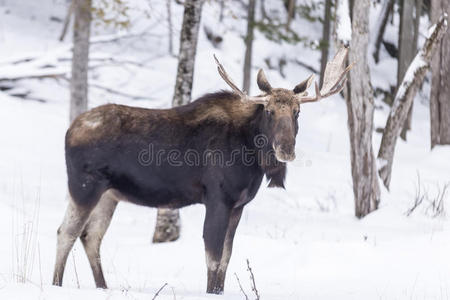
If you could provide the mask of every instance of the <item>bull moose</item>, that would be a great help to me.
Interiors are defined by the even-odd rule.
[[[122,200],[144,206],[155,207],[178,208],[197,203],[205,204],[206,210],[203,231],[207,268],[207,293],[223,294],[225,276],[232,251],[233,240],[244,206],[254,198],[265,176],[269,182],[269,187],[284,187],[286,172],[286,163],[295,159],[295,141],[298,130],[298,117],[301,104],[316,101],[340,92],[345,85],[347,73],[351,67],[344,68],[348,50],[343,47],[327,65],[322,89],[315,83],[315,96],[308,96],[306,89],[312,84],[313,76],[300,83],[292,90],[271,87],[263,71],[259,70],[257,77],[257,85],[263,93],[258,96],[248,96],[235,85],[215,56],[219,74],[233,91],[222,91],[205,95],[189,104],[169,109],[149,109],[110,104],[97,107],[78,116],[67,131],[65,139],[65,152],[70,198],[64,219],[57,232],[57,248],[53,284],[61,286],[67,257],[76,239],[80,238],[85,250],[98,288],[107,288],[102,269],[100,258],[100,246],[118,202]]]

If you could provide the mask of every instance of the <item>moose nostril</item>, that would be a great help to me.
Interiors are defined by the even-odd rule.
[[[289,154],[293,154],[295,149],[293,145],[288,145],[281,147],[281,148],[283,152],[286,152],[284,153],[291,155]]]

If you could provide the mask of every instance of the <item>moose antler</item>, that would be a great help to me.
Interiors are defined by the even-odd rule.
[[[296,98],[299,103],[315,102],[340,92],[344,88],[347,81],[346,75],[353,66],[352,64],[345,68],[345,63],[348,53],[348,48],[342,47],[336,54],[332,61],[327,63],[324,73],[324,80],[321,90],[315,81],[315,97],[308,97],[307,92],[303,92],[311,85],[315,77],[312,75],[294,88],[294,93],[297,93]],[[250,96],[238,88],[231,79],[215,55],[213,56],[217,65],[218,71],[223,80],[232,88],[234,92],[240,96],[242,101],[247,101],[260,104],[266,104],[268,100],[268,96]],[[258,86],[269,95],[272,89],[261,68],[258,73]]]
[[[325,98],[340,92],[345,86],[347,80],[346,75],[353,66],[353,63],[348,66],[349,67],[344,68],[346,59],[348,54],[348,48],[342,47],[336,54],[332,61],[328,62],[325,69],[324,74],[324,78],[321,90],[315,81],[315,97],[307,97],[302,95],[298,95],[297,98],[300,103],[316,102],[323,98]]]
[[[227,73],[222,65],[214,54],[214,58],[217,65],[217,68],[219,73],[222,78],[233,90],[236,93],[240,96],[242,101],[250,101],[254,103],[264,104],[267,103],[267,98],[264,96],[250,96],[245,93],[237,87]]]

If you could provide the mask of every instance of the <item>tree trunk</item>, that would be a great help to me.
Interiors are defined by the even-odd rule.
[[[323,82],[324,73],[328,59],[329,46],[330,42],[330,35],[331,13],[331,0],[326,0],[325,5],[324,19],[323,26],[322,38],[321,49],[321,59],[320,82],[320,87],[322,86]]]
[[[434,28],[421,50],[417,54],[413,61],[410,65],[396,94],[386,125],[383,135],[378,155],[379,169],[379,174],[385,186],[389,188],[391,178],[391,174],[396,141],[409,110],[415,96],[426,74],[430,67],[431,60],[438,47],[440,41],[444,35],[447,28],[446,17],[442,17]]]
[[[90,30],[91,18],[91,0],[74,0],[75,4],[74,13],[75,13],[73,43],[72,71],[70,85],[70,121],[74,120],[78,115],[87,110],[88,84],[88,71]]]
[[[450,144],[450,86],[449,82],[450,74],[450,30],[448,30],[438,46],[438,52],[433,58],[431,65],[432,73],[432,83],[430,99],[431,145],[431,149],[436,145],[446,145]],[[436,22],[442,13],[446,13],[450,15],[450,0],[433,0],[431,12],[432,16],[432,22]]]
[[[382,18],[380,24],[377,28],[377,32],[375,45],[375,49],[373,55],[375,62],[378,63],[379,61],[379,54],[381,43],[382,43],[384,34],[389,17],[390,13],[392,12],[395,1],[396,0],[385,0],[382,11]]]
[[[350,137],[353,186],[355,205],[355,213],[356,217],[361,218],[378,208],[380,194],[372,143],[374,104],[372,89],[370,83],[370,75],[367,57],[367,51],[369,40],[369,24],[370,0],[362,0],[353,2],[352,33],[352,38],[349,53],[349,60],[356,63],[350,73],[350,97],[347,97],[348,123]]]
[[[288,12],[286,26],[286,30],[288,30],[290,29],[290,25],[294,16],[295,10],[295,0],[288,0]],[[328,0],[326,1],[330,1],[332,0]]]
[[[219,19],[219,23],[222,23],[223,21],[224,16],[225,4],[225,0],[220,0],[220,10]]]
[[[335,50],[337,51],[343,47],[348,47],[350,44],[352,32],[350,14],[350,5],[348,0],[336,0],[335,3],[335,14],[334,39]],[[344,98],[350,101],[350,92],[349,94],[350,86],[350,78],[348,78],[347,83],[344,88],[342,92]],[[350,63],[347,57],[347,64]]]
[[[254,28],[255,6],[256,0],[249,0],[248,10],[247,29],[247,33],[245,39],[245,43],[246,49],[245,54],[244,67],[243,74],[244,72],[243,85],[243,91],[249,93],[250,93],[251,68],[252,64],[252,48],[254,36],[253,37],[254,32]]]
[[[179,56],[175,89],[172,104],[176,106],[187,104],[191,101],[191,96],[193,81],[196,52],[197,43],[200,24],[202,7],[204,0],[186,0],[184,6],[184,12],[182,28],[180,39],[180,43]],[[173,209],[159,208],[157,218],[153,240],[154,243],[174,241],[178,239],[180,234],[180,230],[179,209]]]
[[[175,106],[183,105],[190,102],[191,98],[191,93],[193,82],[193,77],[197,44],[199,30],[201,17],[201,11],[204,0],[186,0],[184,6],[185,6],[184,11],[183,21],[180,39],[180,45],[178,63],[177,74],[174,94],[172,104]]]
[[[401,0],[400,20],[399,45],[398,67],[397,76],[397,87],[398,89],[407,70],[417,51],[418,31],[420,19],[420,9],[422,2],[421,0]],[[406,141],[406,133],[411,127],[412,107],[411,105],[407,118],[404,123],[401,135],[402,139]]]
[[[172,10],[171,8],[172,0],[166,0],[167,17],[168,29],[168,41],[169,39],[168,46],[169,54],[172,55],[173,55],[173,34],[172,15]]]
[[[179,209],[159,208],[157,212],[157,217],[155,229],[152,241],[154,243],[159,243],[175,241],[179,238],[181,226],[180,222]]]

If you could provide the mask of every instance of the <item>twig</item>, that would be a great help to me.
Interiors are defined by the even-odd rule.
[[[0,90],[0,95],[2,94],[6,95],[10,97],[17,98],[23,100],[31,100],[43,103],[47,102],[47,100],[37,97],[32,96],[28,95],[31,93],[28,91],[27,91],[23,93],[17,93],[14,91],[11,93],[10,94],[8,90],[4,91]]]
[[[259,300],[260,298],[258,291],[256,287],[255,279],[254,275],[250,266],[249,260],[247,258],[247,265],[249,273],[250,273],[250,277],[252,285],[252,290],[255,294],[256,298],[255,300]]]
[[[167,287],[167,283],[164,284],[164,285],[160,287],[158,291],[157,291],[152,299],[153,300],[155,300],[159,294],[165,287],[166,285]]]
[[[80,288],[80,284],[78,275],[76,267],[75,259],[74,255],[74,251],[72,251],[72,256],[74,268],[74,271],[76,276],[77,286],[79,290]]]
[[[64,75],[68,73],[70,69],[66,68],[52,68],[52,70],[46,69],[42,69],[32,70],[28,72],[22,72],[22,74],[19,73],[21,72],[15,72],[17,73],[12,72],[8,76],[6,73],[3,77],[0,73],[0,81],[15,81],[23,79],[33,79],[54,78],[59,77]]]
[[[176,300],[176,296],[174,287],[171,287],[172,292],[173,296],[173,299]]]
[[[290,60],[290,61],[295,63],[299,65],[316,74],[320,74],[318,73],[320,72],[313,67],[297,59],[294,59]]]
[[[54,57],[58,58],[62,55],[70,52],[73,48],[73,43],[68,45],[64,45],[53,50],[48,52],[44,52],[36,53],[37,52],[30,53],[20,54],[4,59],[0,60],[0,65],[10,64],[12,65],[16,65],[24,63],[35,63],[33,62],[40,59],[43,57]],[[153,35],[145,30],[138,33],[122,33],[106,35],[97,36],[90,38],[90,45],[114,42],[123,39],[139,37],[148,36]]]
[[[413,206],[406,212],[406,216],[410,216],[423,202],[424,199],[428,197],[427,195],[427,191],[426,191],[423,193],[422,194],[421,188],[421,184],[420,175],[418,171],[417,174],[417,182],[416,193]]]
[[[129,98],[136,100],[140,100],[141,99],[146,100],[150,100],[151,98],[149,97],[137,95],[135,95],[119,91],[115,89],[107,87],[94,83],[90,83],[89,86],[92,87],[104,90],[110,93]]]
[[[43,290],[43,284],[42,275],[41,258],[40,249],[40,245],[38,242],[38,257],[40,277],[40,287],[42,293]]]
[[[89,86],[92,87],[104,90],[110,93],[129,98],[136,100],[142,99],[143,100],[150,100],[154,99],[146,96],[136,95],[135,95],[119,91],[118,90],[95,83],[89,83]],[[69,82],[70,82],[70,78],[64,77],[60,77],[63,79]]]
[[[90,39],[90,45],[97,44],[114,42],[121,39],[131,38],[138,37],[149,36],[153,35],[151,34],[146,30],[143,31],[138,33],[122,33],[107,35],[97,36]]]
[[[234,274],[238,283],[240,289],[244,296],[246,300],[250,300],[249,299],[242,286],[239,279],[238,275],[235,272]]]
[[[102,62],[118,64],[128,64],[133,65],[139,67],[147,67],[145,64],[138,61],[131,60],[127,59],[120,59],[112,57],[97,57],[90,55],[89,62]],[[57,61],[64,62],[68,62],[72,61],[72,57],[62,57],[57,59],[59,60]],[[103,65],[97,65],[94,67],[98,67]]]
[[[73,13],[74,7],[74,1],[76,0],[72,0],[68,9],[64,22],[63,28],[59,38],[59,41],[63,41],[65,37],[68,28],[69,22],[70,24],[71,17]]]

